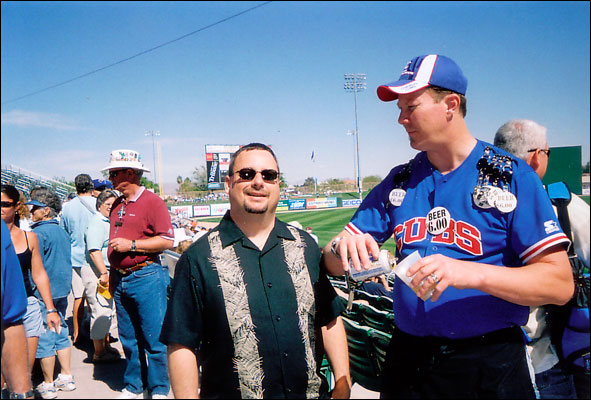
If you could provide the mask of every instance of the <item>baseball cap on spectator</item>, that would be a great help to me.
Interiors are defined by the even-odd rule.
[[[47,205],[37,200],[31,200],[27,202],[24,204],[28,205],[40,207],[48,207]]]
[[[414,92],[429,86],[434,86],[449,90],[465,96],[467,88],[467,80],[458,65],[451,59],[443,55],[431,54],[416,57],[407,63],[398,80],[378,87],[377,92],[378,97],[383,101],[392,101],[397,99],[399,94],[406,94]]]
[[[114,169],[130,169],[141,170],[147,172],[151,171],[142,164],[141,158],[138,152],[133,150],[121,149],[113,150],[110,155],[109,165],[102,169],[101,171],[104,171]]]
[[[94,179],[92,180],[94,187],[95,190],[111,189],[113,188],[113,184],[110,181],[106,180],[98,179]]]

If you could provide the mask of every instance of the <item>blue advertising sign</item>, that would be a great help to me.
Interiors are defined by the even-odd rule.
[[[289,210],[305,210],[306,208],[306,200],[304,199],[290,199],[289,201],[288,199],[288,204]]]

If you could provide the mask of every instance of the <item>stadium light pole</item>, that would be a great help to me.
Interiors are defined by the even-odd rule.
[[[154,137],[156,136],[160,136],[160,135],[159,131],[155,131],[149,130],[151,131],[146,131],[145,136],[152,136],[153,148],[153,164],[154,168],[152,174],[154,180],[154,184],[156,188],[156,157],[155,144]]]
[[[354,176],[356,184],[359,181],[357,160],[358,154],[357,141],[354,141]],[[356,133],[352,130],[348,130],[347,135],[348,136],[354,136],[354,140],[355,139]]]
[[[345,91],[354,93],[355,111],[355,138],[356,142],[357,164],[357,183],[359,195],[359,199],[362,200],[362,190],[360,178],[359,159],[359,148],[358,137],[359,137],[357,113],[357,93],[364,90],[366,87],[366,73],[355,73],[353,74],[344,74],[345,81],[344,86]]]

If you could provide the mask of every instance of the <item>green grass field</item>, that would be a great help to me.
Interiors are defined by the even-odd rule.
[[[313,233],[317,235],[319,239],[319,246],[323,247],[335,236],[340,233],[353,215],[357,208],[343,208],[341,209],[331,209],[316,211],[294,211],[277,213],[277,218],[282,221],[287,223],[293,221],[298,221],[304,229],[308,226],[312,227]],[[395,252],[395,243],[392,238],[386,242],[382,248]],[[206,218],[202,221],[217,222],[222,218]]]

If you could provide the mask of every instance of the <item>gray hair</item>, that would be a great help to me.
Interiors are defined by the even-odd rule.
[[[31,193],[31,200],[36,200],[48,206],[50,210],[50,217],[53,218],[57,217],[62,208],[62,203],[58,195],[48,189],[44,188],[36,188],[34,192]]]
[[[515,119],[507,122],[498,129],[494,138],[494,145],[512,154],[521,159],[526,160],[528,157],[528,150],[533,149],[544,149],[547,145],[546,133],[547,129],[541,125],[533,121],[525,119]]]

